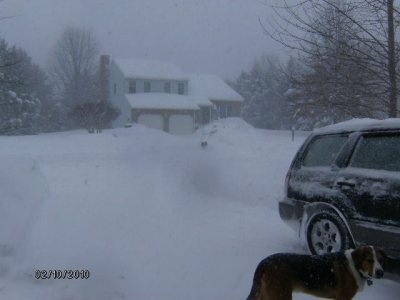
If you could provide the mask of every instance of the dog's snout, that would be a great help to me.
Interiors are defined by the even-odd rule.
[[[375,272],[376,279],[377,278],[382,278],[384,274],[384,271],[381,269],[377,269]]]

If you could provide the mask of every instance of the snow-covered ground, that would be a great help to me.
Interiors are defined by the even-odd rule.
[[[278,218],[277,201],[282,195],[285,174],[294,154],[307,135],[298,133],[292,143],[290,132],[258,130],[237,119],[230,119],[212,124],[191,136],[175,136],[138,126],[127,129],[107,130],[97,135],[90,135],[83,131],[20,137],[0,137],[0,299],[97,299],[149,299],[181,300],[194,299],[245,299],[250,291],[254,269],[262,258],[276,252],[303,252],[295,234]],[[400,284],[384,279],[365,289],[356,299],[398,299]],[[37,280],[34,273],[38,269],[86,269],[90,271],[90,279],[66,280]],[[207,136],[208,146],[201,149],[200,142],[203,135]],[[312,299],[308,295],[296,294],[294,299]]]

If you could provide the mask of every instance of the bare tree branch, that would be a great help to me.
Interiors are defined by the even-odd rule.
[[[376,79],[367,83],[374,86],[378,98],[387,98],[380,103],[387,105],[384,109],[391,117],[396,116],[397,110],[397,82],[398,78],[397,69],[398,57],[400,53],[395,37],[395,20],[399,18],[400,12],[394,5],[393,0],[355,0],[351,1],[341,0],[334,1],[330,0],[316,0],[292,1],[282,0],[281,5],[268,5],[274,10],[274,16],[267,27],[261,19],[258,19],[264,32],[273,40],[292,50],[298,51],[302,56],[317,59],[330,54],[333,63],[340,53],[340,63],[357,66],[359,72],[365,72]],[[324,15],[330,7],[335,15]],[[328,80],[326,84],[333,84]]]

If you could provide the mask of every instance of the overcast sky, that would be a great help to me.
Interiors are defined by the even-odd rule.
[[[68,25],[80,26],[90,29],[94,32],[101,46],[101,52],[117,57],[128,58],[141,58],[174,62],[186,72],[203,72],[214,73],[226,78],[234,78],[241,70],[249,68],[254,59],[264,53],[282,53],[282,47],[269,39],[263,32],[259,23],[259,18],[266,20],[270,18],[270,9],[258,0],[4,0],[0,6],[1,16],[14,16],[0,22],[0,35],[12,44],[16,44],[26,50],[38,64],[46,66],[52,48],[63,29]]]

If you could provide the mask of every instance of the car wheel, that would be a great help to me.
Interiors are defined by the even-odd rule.
[[[306,234],[308,247],[311,253],[319,255],[329,253],[341,251],[345,250],[351,246],[351,241],[347,230],[343,222],[337,215],[326,212],[322,212],[315,215],[311,218],[308,224]]]

